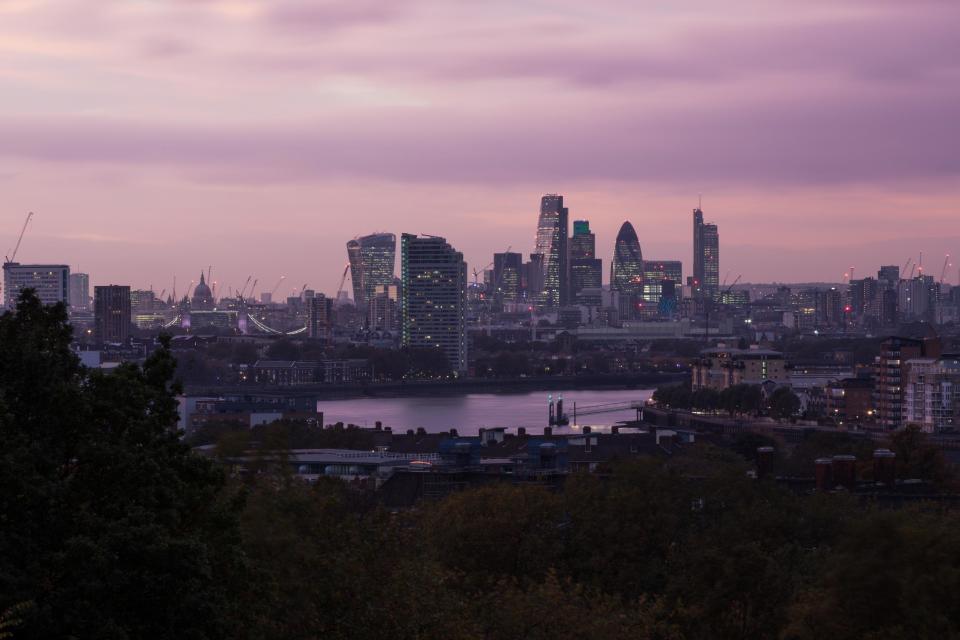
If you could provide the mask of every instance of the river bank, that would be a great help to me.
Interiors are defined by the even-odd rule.
[[[188,396],[217,396],[226,394],[268,392],[290,395],[313,395],[319,399],[340,400],[367,398],[390,398],[455,396],[471,394],[520,395],[538,391],[553,392],[573,390],[623,390],[655,388],[662,385],[677,383],[687,379],[688,372],[664,373],[640,373],[605,375],[565,376],[547,376],[508,378],[471,378],[438,381],[424,380],[383,383],[331,384],[315,384],[287,386],[246,385],[187,387],[185,391]]]

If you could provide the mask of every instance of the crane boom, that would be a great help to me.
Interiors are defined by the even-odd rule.
[[[944,283],[950,259],[950,254],[946,254],[942,269],[941,275],[939,281],[942,285]]]
[[[11,254],[5,257],[5,262],[14,262],[26,230],[28,225],[34,214],[31,210],[27,215],[23,225],[16,244]]]
[[[350,266],[348,262],[343,271],[342,275],[337,291],[335,301],[340,299],[340,298]]]
[[[271,297],[274,295],[279,288],[285,278],[285,276],[281,276],[277,283],[276,284],[272,289],[270,292]]]

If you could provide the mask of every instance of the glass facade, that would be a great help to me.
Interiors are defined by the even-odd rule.
[[[568,285],[568,209],[563,206],[563,195],[547,194],[542,197],[537,232],[535,253],[542,255],[542,289],[538,300],[544,307],[557,307],[567,303]]]
[[[637,235],[632,225],[627,221],[621,226],[616,239],[613,260],[611,267],[611,289],[619,292],[621,300],[621,309],[634,308],[642,301],[643,285],[643,272],[644,266],[641,249]]]
[[[3,264],[4,280],[3,294],[4,308],[9,309],[14,309],[21,290],[25,288],[33,288],[42,303],[46,305],[62,302],[68,303],[70,271],[68,265],[30,265],[11,262]]]
[[[697,207],[693,212],[693,227],[694,261],[693,274],[695,295],[715,298],[719,292],[719,235],[717,225],[703,222],[703,211]]]
[[[393,284],[396,253],[396,236],[391,233],[378,233],[353,239],[347,243],[347,248],[355,306],[361,309],[367,309],[377,288]]]
[[[493,286],[493,292],[496,302],[500,304],[507,302],[516,302],[520,297],[522,282],[522,253],[494,253]]]
[[[672,260],[646,260],[644,264],[644,270],[642,296],[645,308],[662,315],[672,315],[676,310],[676,303],[682,288],[682,262]],[[668,303],[672,298],[673,304]]]

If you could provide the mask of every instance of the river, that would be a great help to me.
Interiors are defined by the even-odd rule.
[[[529,393],[509,394],[481,394],[324,400],[318,401],[318,410],[323,412],[325,424],[341,423],[372,427],[378,420],[396,432],[422,427],[428,432],[439,432],[456,428],[461,435],[473,435],[481,428],[498,427],[540,429],[547,425],[548,392],[538,391]],[[573,403],[579,408],[593,405],[646,401],[653,393],[653,389],[635,390],[574,390],[562,392],[566,412],[573,422]],[[590,425],[601,429],[637,417],[634,409],[621,410],[578,417],[578,426]]]

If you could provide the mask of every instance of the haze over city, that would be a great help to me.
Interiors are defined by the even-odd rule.
[[[960,43],[954,34],[960,8],[954,3],[822,2],[796,4],[687,2],[639,6],[621,2],[492,3],[184,1],[99,2],[14,0],[0,4],[0,186],[4,195],[0,247],[13,247],[25,211],[36,211],[18,259],[29,262],[67,262],[99,284],[115,281],[169,290],[175,273],[183,287],[209,264],[221,285],[241,286],[251,272],[264,284],[285,275],[291,287],[335,292],[346,258],[343,244],[352,236],[379,231],[441,234],[462,251],[471,269],[487,264],[493,251],[531,252],[540,194],[564,193],[571,218],[591,220],[599,255],[608,265],[618,227],[627,219],[636,227],[645,256],[690,260],[690,212],[702,192],[705,217],[723,226],[723,268],[747,281],[840,281],[851,264],[864,274],[924,253],[936,272],[944,254],[959,250],[956,205]]]

